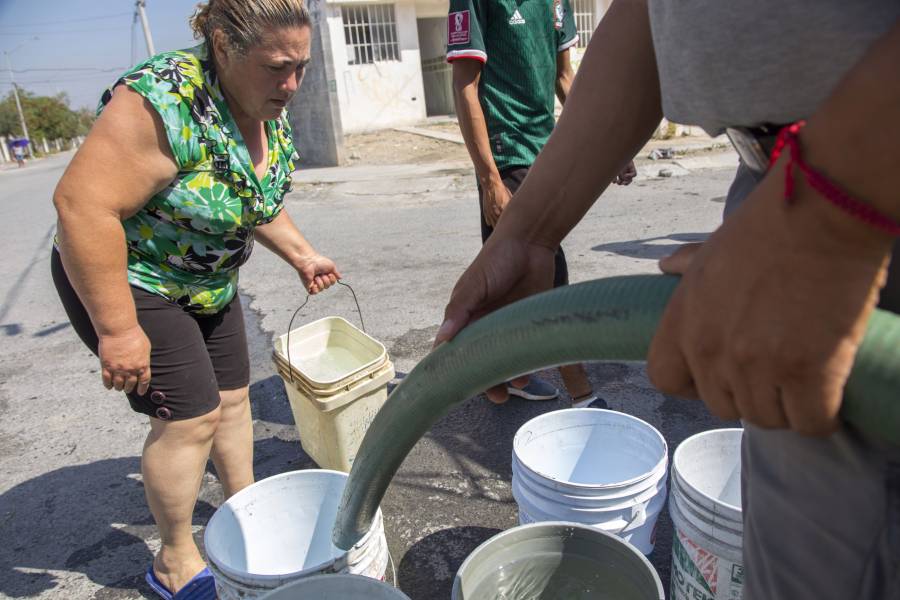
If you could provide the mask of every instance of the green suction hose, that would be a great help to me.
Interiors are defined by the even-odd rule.
[[[347,550],[364,536],[392,477],[416,442],[455,404],[518,375],[553,366],[596,360],[643,360],[664,309],[677,284],[678,277],[653,275],[609,278],[559,288],[507,306],[464,329],[454,340],[441,346],[419,363],[392,393],[369,428],[356,457],[342,499],[333,535],[336,546]],[[845,391],[842,417],[858,430],[900,446],[900,317],[877,310],[870,321]]]

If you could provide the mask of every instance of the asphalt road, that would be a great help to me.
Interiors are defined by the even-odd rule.
[[[80,343],[68,324],[49,277],[49,259],[55,222],[50,196],[71,155],[31,163],[27,169],[0,171],[0,237],[3,241],[0,285],[0,598],[93,599],[153,598],[142,577],[160,543],[144,501],[138,458],[147,428],[146,419],[132,413],[121,395],[103,390],[95,358]],[[334,259],[358,295],[368,331],[386,345],[401,377],[428,352],[451,287],[480,246],[476,196],[472,174],[453,165],[421,165],[397,169],[371,167],[330,171],[329,183],[315,183],[318,173],[302,175],[286,203],[290,213],[317,248]],[[497,407],[477,396],[454,409],[414,448],[394,480],[382,505],[390,548],[397,563],[401,588],[414,600],[446,600],[455,571],[467,554],[488,537],[517,523],[516,507],[509,487],[511,442],[516,429],[534,415],[566,406],[569,399],[543,403],[515,401]],[[718,223],[733,168],[698,169],[666,179],[642,179],[628,188],[610,189],[565,242],[573,281],[622,274],[655,272],[655,261],[687,241],[702,240]],[[272,336],[286,331],[290,315],[306,297],[292,271],[261,247],[240,274],[250,341],[257,478],[314,465],[301,449],[282,383],[270,361]],[[590,379],[613,407],[647,420],[665,434],[671,452],[682,439],[701,430],[726,425],[709,416],[700,404],[664,397],[651,389],[640,363],[601,363],[589,365]],[[351,297],[342,287],[312,299],[298,318],[304,321],[334,314],[356,319]],[[194,520],[197,537],[223,496],[212,471],[204,480]],[[664,512],[652,561],[668,587],[671,527]],[[558,382],[555,372],[543,376]]]

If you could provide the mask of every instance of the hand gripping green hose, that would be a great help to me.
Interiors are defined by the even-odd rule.
[[[596,360],[644,360],[661,315],[678,282],[678,277],[653,275],[609,278],[559,288],[507,306],[467,327],[454,340],[439,347],[417,365],[395,389],[370,426],[354,462],[344,493],[333,535],[337,547],[350,549],[366,532],[393,475],[414,445],[453,405],[515,376],[552,366]],[[845,391],[841,416],[858,430],[892,444],[900,445],[900,317],[878,310],[872,316]]]

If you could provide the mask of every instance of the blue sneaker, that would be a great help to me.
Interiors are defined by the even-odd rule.
[[[534,377],[530,377],[527,385],[523,388],[518,388],[510,384],[507,385],[507,390],[510,395],[525,399],[525,400],[538,401],[552,400],[558,397],[560,391],[550,384],[544,381]]]
[[[580,400],[573,399],[573,408],[586,408],[607,409],[609,408],[607,402],[602,398],[595,394],[592,394]]]

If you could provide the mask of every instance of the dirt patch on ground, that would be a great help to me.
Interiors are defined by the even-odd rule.
[[[465,145],[389,129],[379,131],[345,135],[346,165],[378,165],[419,164],[443,162],[470,161]],[[713,154],[728,149],[728,144],[724,137],[712,139],[701,132],[696,135],[675,137],[663,140],[651,139],[635,158],[638,164],[652,164],[657,161],[649,159],[649,153],[655,149],[668,150],[672,154],[671,158],[692,155]],[[454,120],[417,123],[417,129],[460,135],[458,124]]]
[[[461,135],[458,123],[449,121],[447,122],[429,123],[424,125],[420,125],[419,128],[450,134]]]
[[[464,161],[469,159],[465,145],[392,130],[384,130],[376,132],[346,135],[344,142],[348,165],[420,164],[450,161]]]

